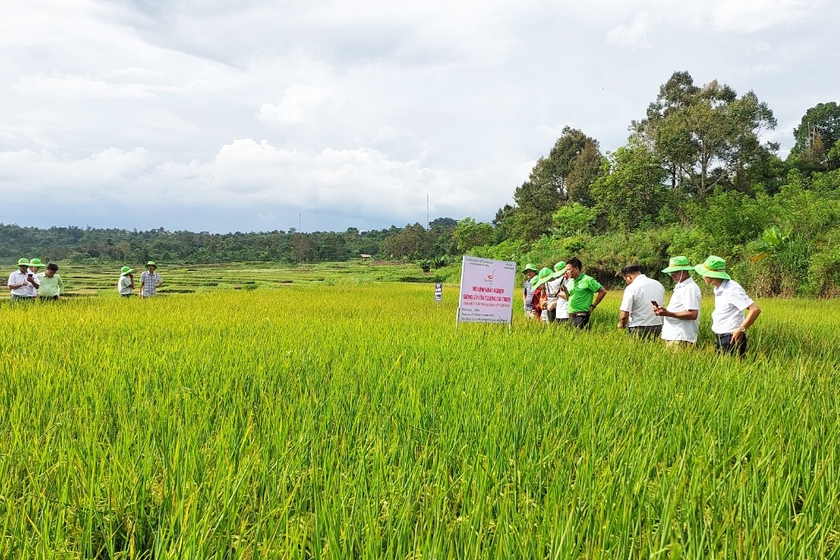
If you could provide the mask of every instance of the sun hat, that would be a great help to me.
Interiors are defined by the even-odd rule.
[[[538,275],[531,279],[531,283],[534,288],[537,288],[546,282],[552,279],[553,273],[552,269],[545,267],[539,271]]]
[[[524,273],[528,271],[538,272],[538,271],[536,267],[533,263],[528,263],[524,269],[523,272]]]
[[[156,263],[153,261],[148,261],[146,264],[147,267],[150,266],[154,267],[156,270],[157,266]]]
[[[30,260],[29,266],[32,267],[41,268],[45,267],[45,264],[38,258],[34,258]]]
[[[554,272],[551,279],[555,279],[565,275],[566,269],[566,265],[565,261],[558,261],[554,266]]]
[[[123,266],[121,270],[121,275],[122,275],[128,274],[133,272],[135,271],[128,266]]]
[[[669,266],[661,271],[664,273],[668,273],[668,274],[679,271],[687,271],[694,270],[694,267],[690,265],[687,257],[683,256],[677,256],[671,258],[669,262]]]
[[[21,258],[18,262],[18,266],[28,266],[31,264],[30,263],[29,259],[25,258]]]
[[[728,280],[732,279],[725,271],[725,260],[719,257],[712,255],[707,258],[704,263],[696,265],[694,268],[695,272],[703,276]]]

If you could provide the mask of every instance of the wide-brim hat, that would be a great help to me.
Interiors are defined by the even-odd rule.
[[[148,261],[145,266],[147,267],[150,266],[154,267],[156,270],[157,266],[156,263],[153,261]]]
[[[663,273],[668,273],[668,274],[679,271],[690,271],[695,269],[689,262],[688,258],[684,256],[677,256],[670,259],[668,267],[662,270]]]
[[[46,265],[38,258],[33,258],[29,263],[30,268],[31,267],[38,268],[44,268]]]
[[[29,266],[30,264],[30,260],[26,258],[20,258],[18,262],[18,266]]]
[[[552,269],[545,267],[539,271],[538,275],[531,279],[531,283],[534,288],[538,288],[539,287],[546,282],[552,279],[553,273]]]
[[[554,272],[552,275],[552,279],[555,279],[565,275],[566,271],[566,265],[565,261],[560,261],[555,264],[554,268]]]
[[[704,263],[694,266],[694,271],[702,276],[727,280],[732,279],[725,271],[725,260],[716,256],[709,256]]]
[[[538,271],[536,267],[533,263],[528,263],[524,269],[523,272],[524,273],[529,271],[538,272]]]
[[[129,274],[134,272],[134,269],[131,268],[127,266],[123,266],[121,270],[121,275]]]

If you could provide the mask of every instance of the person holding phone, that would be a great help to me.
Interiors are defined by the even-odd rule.
[[[663,319],[663,324],[661,337],[668,347],[688,346],[696,344],[699,328],[699,320],[701,300],[701,290],[690,275],[690,271],[694,270],[686,256],[677,256],[670,259],[669,264],[662,272],[670,275],[674,282],[674,287],[672,295],[667,307],[655,306],[655,314]]]
[[[30,261],[25,258],[21,258],[18,262],[19,270],[12,272],[9,277],[7,282],[7,286],[10,290],[10,302],[13,304],[17,302],[28,301],[34,301],[37,294],[38,285],[34,275],[29,271]]]
[[[637,263],[622,268],[621,275],[627,285],[625,290],[620,308],[619,320],[617,328],[628,328],[628,335],[646,339],[660,338],[662,328],[662,319],[653,312],[664,300],[665,289],[661,283],[643,274]]]

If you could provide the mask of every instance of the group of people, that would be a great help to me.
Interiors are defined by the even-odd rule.
[[[142,297],[152,297],[157,295],[157,289],[163,284],[163,280],[161,276],[157,271],[157,264],[153,261],[146,262],[146,270],[141,273],[139,295]],[[117,286],[117,290],[122,297],[131,297],[134,293],[135,287],[133,274],[134,270],[128,266],[121,267],[121,274]]]
[[[7,283],[10,293],[10,299],[11,303],[40,300],[59,300],[64,292],[64,284],[62,279],[57,273],[59,269],[58,265],[54,263],[45,264],[38,258],[29,259],[21,258],[18,262],[18,269],[10,274]],[[153,260],[146,263],[147,270],[141,273],[139,294],[142,298],[156,296],[158,288],[163,284],[163,279],[157,271],[157,265]],[[129,297],[134,294],[135,287],[133,274],[134,270],[128,266],[123,266],[117,286],[118,291],[122,297]]]
[[[712,316],[712,330],[716,337],[716,346],[719,351],[745,356],[747,348],[746,330],[754,323],[761,311],[757,304],[747,295],[743,287],[732,279],[727,272],[724,259],[711,255],[703,263],[692,266],[684,255],[670,258],[669,266],[661,271],[670,275],[675,284],[670,301],[665,305],[665,288],[660,282],[645,275],[638,265],[627,265],[620,273],[626,285],[619,311],[618,328],[627,329],[628,335],[648,339],[663,339],[666,345],[673,347],[695,345],[699,331],[701,291],[691,276],[692,271],[701,276],[706,284],[713,287],[715,306]],[[538,270],[531,262],[525,266],[524,303],[526,316],[549,322],[567,323],[578,329],[589,329],[590,316],[606,295],[604,287],[593,278],[583,273],[581,260],[572,257],[568,262],[560,261],[552,269],[547,267]]]
[[[10,290],[10,296],[11,302],[18,302],[33,301],[37,298],[43,300],[59,300],[64,289],[63,281],[57,273],[59,268],[57,264],[51,263],[46,265],[38,258],[21,258],[18,262],[18,269],[10,274],[6,285]]]

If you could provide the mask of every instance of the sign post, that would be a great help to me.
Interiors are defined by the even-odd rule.
[[[513,300],[516,270],[516,264],[511,262],[463,256],[458,312],[456,326],[461,322],[506,323],[510,325],[512,321]]]
[[[443,284],[441,283],[437,283],[435,284],[434,295],[435,301],[439,304],[441,303],[442,299]]]

